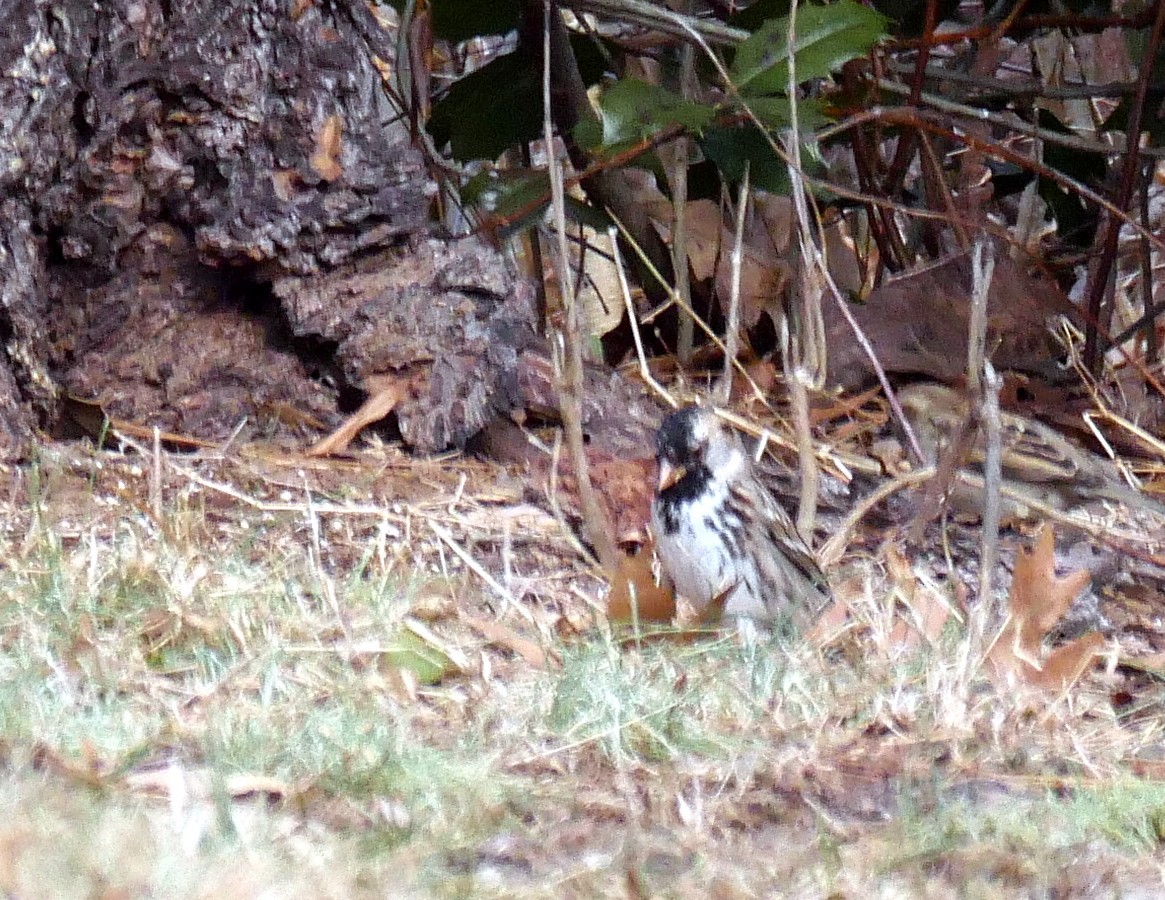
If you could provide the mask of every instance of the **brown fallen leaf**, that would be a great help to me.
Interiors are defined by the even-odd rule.
[[[734,378],[731,387],[730,404],[751,400],[755,396],[754,387],[765,397],[772,395],[777,389],[780,377],[776,365],[768,359],[755,359],[742,363],[749,379]]]
[[[137,424],[124,419],[108,417],[101,403],[66,394],[62,400],[61,416],[84,434],[96,440],[102,440],[111,434],[142,441],[151,441],[156,437],[163,445],[186,449],[210,449],[220,446],[214,442],[201,440],[190,436],[158,429],[152,426]]]
[[[1129,657],[1122,654],[1117,661],[1120,666],[1149,674],[1159,678],[1165,678],[1165,653],[1159,653],[1146,656]]]
[[[951,609],[935,591],[920,584],[911,567],[910,563],[898,548],[891,545],[886,550],[887,569],[896,588],[898,597],[909,612],[909,617],[898,616],[891,629],[889,640],[890,647],[908,650],[917,648],[924,640],[931,645],[937,641],[951,614]]]
[[[939,380],[954,380],[965,370],[972,277],[969,253],[963,253],[885,280],[868,295],[866,304],[852,305],[848,310],[872,345],[878,348],[878,361],[885,372],[923,374]],[[1027,268],[1002,255],[997,261],[988,304],[988,339],[993,348],[993,363],[1001,370],[1038,371],[1060,351],[1046,328],[1047,317],[1063,315],[1082,326],[1080,313],[1052,281],[1029,275]],[[827,386],[857,388],[874,382],[875,374],[848,321],[832,303],[823,307],[829,351]]]
[[[770,311],[786,290],[792,276],[791,264],[779,251],[765,221],[755,217],[742,235],[738,292],[742,324],[751,328],[764,313]],[[688,259],[693,278],[697,283],[713,279],[717,295],[725,305],[732,292],[733,271],[732,255],[736,246],[736,236],[724,217],[720,204],[712,199],[690,200],[685,209]],[[651,213],[658,234],[670,243],[673,213],[670,201],[652,204]],[[788,246],[788,233],[786,225],[781,244]]]
[[[608,596],[608,617],[612,622],[625,623],[637,620],[642,623],[671,623],[676,615],[676,602],[673,592],[667,586],[657,583],[652,568],[653,546],[648,541],[635,556],[625,556],[619,560],[617,571],[609,574],[611,586]]]
[[[805,636],[811,645],[822,649],[834,643],[849,627],[850,607],[843,599],[834,599],[819,615]]]
[[[539,669],[548,669],[548,657],[546,652],[535,642],[518,634],[512,629],[500,622],[463,614],[460,618],[490,644],[509,650],[519,656],[532,666]],[[556,655],[551,657],[555,663],[561,662]]]
[[[364,385],[369,395],[362,405],[334,431],[317,442],[304,453],[310,457],[333,455],[343,453],[363,428],[386,417],[404,397],[409,388],[409,379],[391,375],[375,375],[367,378]]]
[[[1008,605],[1008,616],[988,655],[987,661],[996,681],[1011,684],[1019,682],[1044,690],[1059,691],[1066,689],[1082,675],[1097,654],[1105,639],[1098,633],[1089,633],[1046,654],[1043,650],[1044,638],[1066,614],[1073,601],[1090,583],[1092,575],[1086,570],[1077,570],[1061,578],[1055,574],[1054,530],[1046,523],[1041,529],[1031,550],[1021,549],[1017,554]]]

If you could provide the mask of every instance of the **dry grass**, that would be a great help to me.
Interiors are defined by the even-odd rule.
[[[0,572],[0,724],[7,777],[0,791],[0,891],[17,897],[641,896],[1155,896],[1163,890],[1160,842],[1165,829],[1160,683],[1142,678],[1135,698],[1113,699],[1129,682],[1100,672],[1066,696],[1043,701],[1001,695],[959,666],[957,627],[931,649],[904,655],[886,642],[887,591],[875,559],[847,562],[860,626],[823,655],[791,635],[743,643],[734,635],[692,644],[621,644],[597,615],[601,584],[572,554],[553,519],[523,502],[521,481],[511,473],[462,460],[414,464],[380,452],[356,464],[333,465],[245,453],[231,459],[118,456],[56,446],[33,467],[9,472],[3,507],[4,565]]]

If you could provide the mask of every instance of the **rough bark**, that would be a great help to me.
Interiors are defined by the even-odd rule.
[[[500,255],[475,241],[441,242],[427,236],[432,182],[389,102],[377,63],[389,55],[394,35],[364,6],[246,0],[115,0],[103,2],[13,0],[3,5],[0,63],[13,77],[0,81],[0,331],[8,352],[0,370],[0,457],[24,454],[36,421],[48,418],[60,389],[101,402],[109,414],[213,440],[226,437],[244,416],[261,421],[269,409],[284,403],[333,425],[344,385],[360,388],[369,374],[407,373],[414,390],[398,412],[405,440],[425,451],[461,444],[491,413],[514,403],[516,355],[534,334],[531,293],[511,277]],[[331,366],[339,380],[317,377]]]

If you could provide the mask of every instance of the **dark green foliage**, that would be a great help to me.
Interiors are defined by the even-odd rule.
[[[431,0],[431,19],[435,37],[454,43],[462,42],[478,36],[505,34],[517,28],[521,9],[521,0]]]
[[[528,57],[515,52],[501,56],[454,83],[434,108],[427,126],[437,147],[449,145],[454,159],[462,162],[477,159],[495,159],[509,147],[537,139],[542,135],[541,73]]]
[[[689,132],[698,133],[711,122],[714,112],[710,107],[687,101],[661,87],[628,78],[619,81],[604,93],[602,101],[603,142],[606,146],[645,139],[673,124],[681,125]]]
[[[1059,235],[1063,239],[1082,246],[1091,245],[1095,232],[1097,211],[1077,193],[1068,189],[1049,178],[1040,177],[1040,195],[1050,207],[1057,222]],[[1094,151],[1086,151],[1048,143],[1044,147],[1044,161],[1048,166],[1093,189],[1100,188],[1107,170],[1104,154]],[[1066,134],[1072,133],[1052,112],[1041,108],[1037,114],[1040,127]]]
[[[797,13],[796,43],[791,49],[788,43],[788,17],[766,21],[737,50],[730,73],[734,84],[744,94],[754,96],[787,92],[789,85],[789,58],[793,56],[796,83],[825,77],[849,60],[865,54],[885,33],[885,21],[881,15],[850,0],[826,6],[804,6]]]
[[[704,153],[719,169],[725,181],[735,185],[743,176],[748,164],[750,182],[753,186],[775,193],[788,193],[789,183],[787,167],[783,160],[777,156],[763,134],[753,125],[730,128],[710,128],[699,143]]]
[[[787,191],[786,166],[744,109],[744,104],[774,137],[791,125],[788,73],[792,54],[798,83],[825,77],[846,61],[865,54],[884,35],[884,17],[852,0],[843,0],[827,5],[803,4],[796,15],[797,38],[792,49],[788,45],[787,1],[761,0],[733,22],[757,29],[734,53],[730,73],[741,99],[729,91],[727,99],[715,106],[690,101],[661,86],[630,78],[617,79],[602,93],[599,122],[580,120],[573,133],[574,141],[599,161],[676,127],[698,139],[708,162],[717,168],[721,181],[739,181],[748,162],[753,185],[773,191]],[[507,149],[540,138],[543,132],[542,67],[535,49],[522,46],[455,82],[435,106],[427,127],[438,148],[447,147],[456,161],[495,160]],[[516,28],[520,11],[515,0],[490,5],[481,0],[434,0],[433,18],[435,34],[447,40],[464,40],[476,34],[499,34]],[[486,208],[513,222],[528,225],[541,213],[546,182],[526,173],[518,178],[501,180],[492,174],[469,186],[467,200],[487,201]],[[590,36],[574,34],[570,42],[584,83],[591,86],[618,69],[618,50]],[[810,133],[827,120],[820,100],[798,99],[798,123],[803,133]],[[647,148],[640,158],[619,163],[658,168],[658,161]]]

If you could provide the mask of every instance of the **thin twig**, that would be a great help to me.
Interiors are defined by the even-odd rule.
[[[927,482],[935,476],[937,469],[933,466],[927,466],[898,476],[892,480],[885,482],[858,502],[830,537],[822,546],[818,555],[822,565],[827,568],[839,560],[844,552],[853,531],[869,511],[888,497],[905,488]]]
[[[739,343],[740,313],[740,294],[743,259],[743,236],[749,200],[750,176],[750,164],[746,161],[737,199],[737,206],[735,219],[733,248],[731,256],[731,279],[725,343],[724,371],[717,392],[717,402],[726,406],[731,396],[733,366],[737,363]]]
[[[618,243],[618,234],[614,226],[608,228],[614,263],[638,358],[640,376],[651,389],[674,409],[679,406],[678,402],[654,377],[647,362],[640,333],[637,315],[631,295],[630,288]]]
[[[691,307],[691,285],[687,233],[688,177],[690,140],[687,136],[682,136],[675,141],[673,157],[673,197],[672,262],[678,295],[687,307]],[[692,317],[681,306],[677,334],[677,354],[680,364],[685,367],[690,364],[693,350],[694,324]],[[686,100],[692,100],[692,82],[694,70],[694,50],[690,44],[685,43],[680,49],[679,95]]]
[[[555,266],[565,313],[562,335],[564,355],[561,377],[557,378],[560,410],[579,495],[586,534],[604,568],[614,573],[618,557],[611,524],[598,498],[591,480],[582,427],[581,399],[584,389],[583,366],[578,304],[569,279],[569,252],[566,234],[564,189],[561,165],[554,152],[555,143],[551,105],[551,17],[558,14],[553,0],[543,0],[543,86],[544,133],[556,229],[558,258]]]
[[[1054,85],[1047,85],[1034,80],[1028,81],[1018,80],[1012,81],[950,69],[947,62],[931,63],[926,66],[925,78],[969,88],[974,95],[973,99],[982,103],[994,100],[1072,99],[1121,98],[1134,94],[1136,87],[1136,82],[1113,82],[1102,84],[1072,81]],[[886,71],[902,75],[912,74],[916,68],[913,62],[897,62],[891,59],[884,62]],[[952,91],[946,89],[945,94],[952,95]]]
[[[974,246],[972,254],[972,290],[968,342],[968,364],[967,369],[968,385],[973,399],[977,401],[981,394],[981,380],[986,353],[987,320],[989,293],[994,271],[994,255],[986,241],[980,238]]]
[[[1009,115],[995,112],[985,108],[966,105],[928,92],[921,92],[918,99],[921,104],[942,112],[978,121],[985,121],[1015,133],[1078,151],[1115,156],[1121,153],[1121,148],[1099,140],[1091,140],[1073,133],[1059,132],[1023,121],[1013,114]],[[875,83],[879,89],[897,96],[910,96],[910,88],[897,82],[886,79],[878,79]],[[1157,158],[1165,157],[1165,150],[1158,148],[1141,148],[1142,155]]]
[[[981,422],[985,437],[985,454],[983,470],[985,486],[982,519],[979,582],[979,608],[984,623],[994,623],[997,619],[992,588],[997,560],[1000,518],[1000,492],[1002,477],[1001,419],[999,397],[1002,381],[989,361],[984,364]]]
[[[879,123],[886,126],[908,126],[926,129],[996,159],[1009,162],[1050,180],[1115,216],[1133,232],[1144,237],[1160,250],[1165,250],[1165,238],[1155,234],[1108,199],[1079,180],[996,141],[983,139],[969,132],[953,128],[949,122],[926,110],[876,106],[853,115],[816,133],[816,141],[823,143],[869,122]],[[873,203],[909,213],[905,206],[879,198],[866,196],[806,175],[808,183],[833,191],[839,195]],[[945,219],[947,214],[919,210],[913,215]],[[998,233],[1005,234],[1007,229],[1000,229]]]
[[[949,437],[949,441],[934,462],[936,472],[934,479],[927,483],[920,502],[906,531],[906,545],[918,546],[924,537],[926,525],[941,512],[945,500],[952,486],[958,479],[959,468],[966,457],[970,442],[974,440],[978,427],[978,407],[973,404]]]
[[[1157,2],[1153,26],[1144,52],[1146,61],[1139,76],[1136,94],[1131,104],[1126,129],[1125,153],[1115,205],[1123,215],[1129,205],[1140,164],[1139,149],[1142,119],[1147,103],[1147,92],[1158,50],[1165,33],[1165,2]],[[1103,351],[1100,339],[1100,329],[1109,327],[1109,316],[1102,314],[1103,301],[1109,290],[1110,274],[1115,259],[1122,222],[1120,218],[1110,218],[1096,269],[1092,273],[1089,287],[1087,327],[1083,357],[1085,366],[1094,374],[1098,373]]]
[[[937,22],[937,0],[926,0],[926,5],[923,28],[923,42],[918,51],[914,64],[907,102],[911,106],[917,106],[921,94]],[[900,136],[894,157],[883,185],[885,193],[898,195],[912,158],[914,149],[920,135],[919,131],[910,131]]]
[[[746,30],[725,25],[714,20],[675,13],[660,4],[641,0],[567,0],[562,4],[574,10],[588,12],[616,21],[631,23],[677,37],[692,37],[698,35],[700,40],[731,47],[739,44],[748,39],[750,33]]]
[[[653,315],[657,315],[671,304],[681,305],[682,302],[673,289],[654,267],[647,255],[635,241],[633,237],[614,213],[608,209],[607,213],[612,217],[621,234],[636,253],[648,272],[667,293],[669,297],[668,302],[655,309],[644,320],[650,319]],[[705,321],[689,308],[694,321],[714,345],[727,355],[727,348],[724,342]],[[765,395],[744,366],[737,359],[734,364],[734,368],[748,383],[759,400],[766,401]]]
[[[986,446],[983,477],[984,483],[979,576],[979,602],[972,611],[970,625],[966,632],[963,661],[968,684],[971,675],[983,657],[983,647],[988,627],[996,622],[992,585],[997,556],[1002,472],[1001,427],[999,405],[1000,382],[986,354],[987,315],[989,294],[994,272],[994,255],[992,245],[982,238],[974,245],[972,256],[972,289],[968,344],[967,376],[978,427],[984,430]]]
[[[1140,238],[1142,305],[1143,313],[1147,315],[1153,307],[1153,277],[1152,252],[1148,242]],[[1150,186],[1153,182],[1153,174],[1155,167],[1152,163],[1147,163],[1142,171],[1140,201],[1142,223],[1148,227],[1150,216]],[[1146,358],[1156,363],[1159,357],[1159,343],[1155,321],[1150,316],[1144,324],[1144,335],[1146,342]]]
[[[822,279],[832,285],[823,240],[818,242],[811,227],[816,226],[818,236],[823,230],[815,206],[811,217],[809,206],[811,196],[805,188],[801,155],[801,135],[797,97],[797,79],[794,55],[789,53],[787,83],[790,105],[790,127],[786,136],[787,147],[786,164],[792,187],[791,192],[796,219],[800,259],[798,285],[785,316],[782,331],[787,340],[785,351],[785,366],[798,454],[800,486],[796,523],[801,535],[808,540],[813,534],[817,509],[820,473],[816,458],[809,412],[809,387],[820,389],[824,384],[827,364],[819,283]],[[797,0],[792,0],[786,38],[789,48],[797,45]]]
[[[533,613],[517,600],[515,596],[503,585],[499,582],[467,551],[459,545],[448,530],[431,520],[428,524],[440,540],[461,559],[463,563],[489,586],[511,608],[517,612],[532,625],[537,625]]]
[[[788,386],[794,430],[797,441],[800,482],[798,510],[796,522],[798,531],[808,541],[814,532],[820,479],[820,471],[817,464],[810,419],[808,385],[801,375],[803,367],[795,364],[792,368],[792,377],[788,382]],[[799,358],[800,352],[791,352],[790,357]],[[794,345],[792,337],[789,342],[790,351]]]
[[[560,431],[555,431],[554,442],[551,451],[550,471],[548,480],[546,497],[553,517],[558,524],[571,546],[582,559],[587,559],[589,555],[588,551],[582,544],[569,524],[561,508],[558,498],[559,475],[561,454],[562,436]]]

